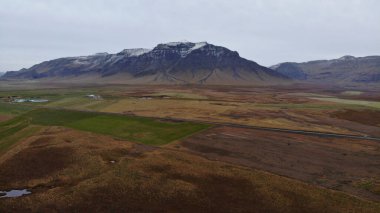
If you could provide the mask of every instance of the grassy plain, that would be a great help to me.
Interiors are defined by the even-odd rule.
[[[348,110],[379,110],[380,101],[373,101],[378,97],[375,92],[370,92],[361,91],[357,93],[349,92],[356,95],[347,96],[347,90],[341,90],[300,88],[267,88],[231,87],[163,86],[104,86],[100,87],[70,88],[41,89],[30,91],[0,91],[0,96],[38,97],[48,99],[49,103],[26,103],[0,107],[0,115],[3,121],[10,118],[1,113],[1,109],[5,107],[17,111],[17,107],[24,108],[46,107],[60,109],[67,109],[128,114],[150,117],[186,119],[191,120],[223,122],[267,127],[271,127],[339,133],[367,135],[371,134],[380,135],[380,131],[362,126],[350,120],[338,119],[334,114]],[[101,95],[101,99],[96,100],[84,97],[89,94]]]
[[[326,88],[293,88],[180,86],[142,86],[115,85],[111,86],[71,87],[56,87],[47,89],[23,90],[0,89],[0,118],[0,174],[0,191],[25,188],[32,190],[32,195],[11,199],[0,199],[0,212],[17,211],[51,212],[56,211],[135,211],[248,212],[380,212],[380,204],[372,195],[378,193],[380,179],[376,167],[380,150],[378,146],[365,140],[345,140],[278,133],[274,134],[242,128],[225,128],[221,125],[208,126],[201,121],[214,121],[227,124],[238,124],[343,133],[362,135],[380,136],[380,127],[376,119],[380,114],[380,109],[370,105],[331,101],[336,99],[378,102],[380,97],[375,91],[362,91],[358,93],[345,93],[346,89]],[[8,96],[49,99],[48,103],[6,103]],[[97,100],[85,97],[88,93],[102,96]],[[177,119],[192,120],[181,122]],[[314,98],[330,98],[321,100]]]

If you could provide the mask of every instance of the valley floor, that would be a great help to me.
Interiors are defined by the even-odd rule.
[[[40,88],[36,90],[0,89],[0,192],[15,189],[28,189],[31,194],[15,198],[0,198],[0,212],[46,212],[77,211],[106,212],[131,211],[167,211],[272,212],[380,212],[380,123],[379,93],[370,90],[354,91],[335,88],[282,87],[274,88],[261,87],[191,86],[139,86],[116,85],[74,88],[57,87],[48,89]],[[329,135],[307,134],[251,128],[257,126],[283,129],[313,131],[358,136],[354,138]],[[46,103],[13,103],[14,98],[41,98],[50,100]],[[95,99],[88,95],[97,95]]]

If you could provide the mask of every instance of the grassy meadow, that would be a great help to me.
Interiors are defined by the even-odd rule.
[[[190,122],[175,122],[146,118],[90,112],[63,110],[41,108],[39,109],[33,110],[6,122],[0,124],[0,134],[1,138],[5,138],[14,134],[30,125],[43,126],[63,126],[75,129],[108,135],[121,139],[129,140],[146,144],[155,145],[163,145],[187,136],[207,128],[209,127],[209,125]],[[8,145],[9,147],[9,143],[3,143]]]
[[[22,116],[25,120],[30,120],[32,124],[47,126],[63,126],[85,131],[108,135],[118,138],[153,145],[163,145],[178,139],[182,138],[209,127],[209,125],[190,122],[175,122],[139,117],[91,112],[74,111],[66,110],[43,109],[39,109],[29,112]]]

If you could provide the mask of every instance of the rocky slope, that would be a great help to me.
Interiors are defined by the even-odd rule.
[[[279,64],[271,67],[273,69],[293,79],[319,83],[338,83],[342,84],[359,83],[380,83],[380,56],[355,57],[351,56],[344,56],[338,59],[313,61],[302,63],[296,63],[288,62]]]
[[[152,49],[126,49],[116,54],[100,53],[88,56],[62,58],[44,62],[33,66],[28,69],[24,69],[14,72],[7,72],[1,79],[18,79],[59,80],[75,80],[82,81],[89,80],[106,81],[120,83],[185,83],[208,84],[255,84],[266,83],[289,82],[288,78],[277,72],[240,57],[238,53],[223,47],[210,44],[206,42],[195,43],[187,42],[170,42],[172,43],[160,44]]]

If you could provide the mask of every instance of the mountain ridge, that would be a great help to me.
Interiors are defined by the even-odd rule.
[[[224,47],[202,42],[195,43],[189,42],[171,42],[159,44],[152,49],[137,48],[133,49],[127,49],[115,54],[103,53],[99,53],[87,56],[71,57],[60,58],[40,63],[29,68],[11,72],[7,72],[1,79],[32,79],[36,80],[53,79],[85,79],[87,75],[88,78],[101,80],[131,83],[137,82],[142,83],[184,83],[207,84],[244,84],[288,82],[289,78],[270,69],[260,65],[255,62],[240,57],[239,53],[228,49]]]
[[[272,69],[294,80],[305,81],[315,83],[335,83],[340,84],[363,83],[376,83],[380,82],[380,56],[371,56],[357,57],[346,55],[337,59],[325,60],[317,60],[299,63],[295,62],[285,62],[269,67]]]

